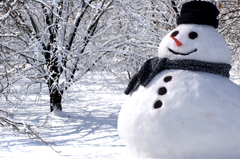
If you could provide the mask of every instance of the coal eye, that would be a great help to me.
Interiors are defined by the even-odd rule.
[[[175,31],[170,35],[174,37],[178,35],[179,33],[179,31]]]
[[[192,39],[194,39],[198,37],[198,34],[195,32],[190,32],[189,34],[189,38]]]

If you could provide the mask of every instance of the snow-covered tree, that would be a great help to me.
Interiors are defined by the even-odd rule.
[[[7,72],[12,71],[14,75],[10,81],[14,79],[17,80],[24,78],[28,79],[30,83],[46,83],[49,89],[51,112],[55,109],[62,110],[61,100],[64,93],[74,82],[78,80],[85,74],[92,69],[106,70],[116,73],[120,71],[128,71],[130,76],[136,71],[141,63],[147,58],[156,54],[157,47],[161,39],[165,33],[175,27],[174,24],[175,18],[179,13],[178,8],[181,2],[169,1],[160,1],[150,0],[146,1],[140,0],[36,0],[24,1],[5,1],[0,3],[1,10],[0,23],[0,50],[4,60],[9,64]]]
[[[233,70],[236,74],[240,74],[240,2],[239,0],[235,0],[229,1],[221,0],[217,3],[221,13],[219,17],[220,23],[219,31],[225,39],[228,45],[232,52],[232,56],[233,62],[232,61]]]
[[[7,79],[5,78],[4,85],[11,84],[21,79],[28,80],[28,84],[43,83],[48,85],[50,100],[50,110],[62,110],[62,96],[68,89],[72,85],[89,71],[93,69],[104,70],[117,74],[121,72],[128,72],[129,78],[135,73],[143,62],[148,58],[152,56],[156,56],[158,46],[163,36],[171,30],[176,27],[176,18],[180,13],[180,7],[185,0],[29,0],[12,0],[0,2],[0,50],[1,56],[5,63],[1,68],[5,67],[5,72],[9,75]],[[236,27],[229,27],[221,30],[223,35],[227,35],[226,30],[236,29]],[[228,39],[229,44],[233,43],[230,36]],[[228,14],[224,12],[222,15],[223,19]]]

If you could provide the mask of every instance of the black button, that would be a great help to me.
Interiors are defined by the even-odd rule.
[[[167,89],[165,87],[161,87],[160,89],[159,87],[158,93],[159,95],[163,95],[167,93]]]
[[[164,82],[168,82],[172,80],[172,76],[167,76],[164,78]]]
[[[160,108],[161,106],[162,108],[162,102],[159,100],[155,102],[154,107],[156,109]]]

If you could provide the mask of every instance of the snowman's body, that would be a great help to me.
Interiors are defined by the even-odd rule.
[[[239,107],[240,90],[238,86],[230,81],[228,78],[206,73],[178,70],[168,70],[160,73],[154,77],[147,87],[140,86],[137,91],[130,96],[122,107],[119,117],[118,127],[119,133],[135,156],[139,158],[146,159],[150,158],[169,159],[226,159],[240,157],[240,105]],[[154,110],[154,106],[157,101],[162,101],[162,107]],[[162,88],[166,88],[167,92],[160,96],[158,92]],[[173,78],[167,82],[163,79]]]
[[[226,77],[214,74],[203,72],[170,69],[162,71],[155,76],[146,87],[139,86],[137,90],[132,92],[124,104],[119,115],[118,126],[118,130],[119,134],[136,158],[147,159],[226,159],[240,158],[240,87],[232,82]],[[219,63],[231,63],[231,54],[223,39],[212,26],[200,25],[180,25],[165,37],[160,45],[158,57],[163,58],[167,57],[172,60],[179,59],[188,59]],[[188,38],[192,32],[197,33],[197,37],[193,38]]]

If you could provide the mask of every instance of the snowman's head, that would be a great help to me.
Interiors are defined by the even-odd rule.
[[[220,12],[215,5],[209,2],[205,1],[191,1],[183,4],[182,7],[180,16],[177,19],[177,23],[179,26],[170,32],[162,41],[159,47],[158,54],[160,58],[168,57],[170,60],[179,59],[188,59],[199,60],[209,62],[224,63],[231,64],[231,53],[225,41],[219,33],[214,29],[218,27],[218,21],[217,17]]]
[[[219,33],[213,27],[209,25],[189,24],[181,24],[165,36],[160,44],[158,54],[159,58],[163,58],[167,57],[171,60],[180,59],[188,59],[204,61],[209,62],[221,63],[225,63],[230,64],[231,62],[231,53],[225,41]]]

